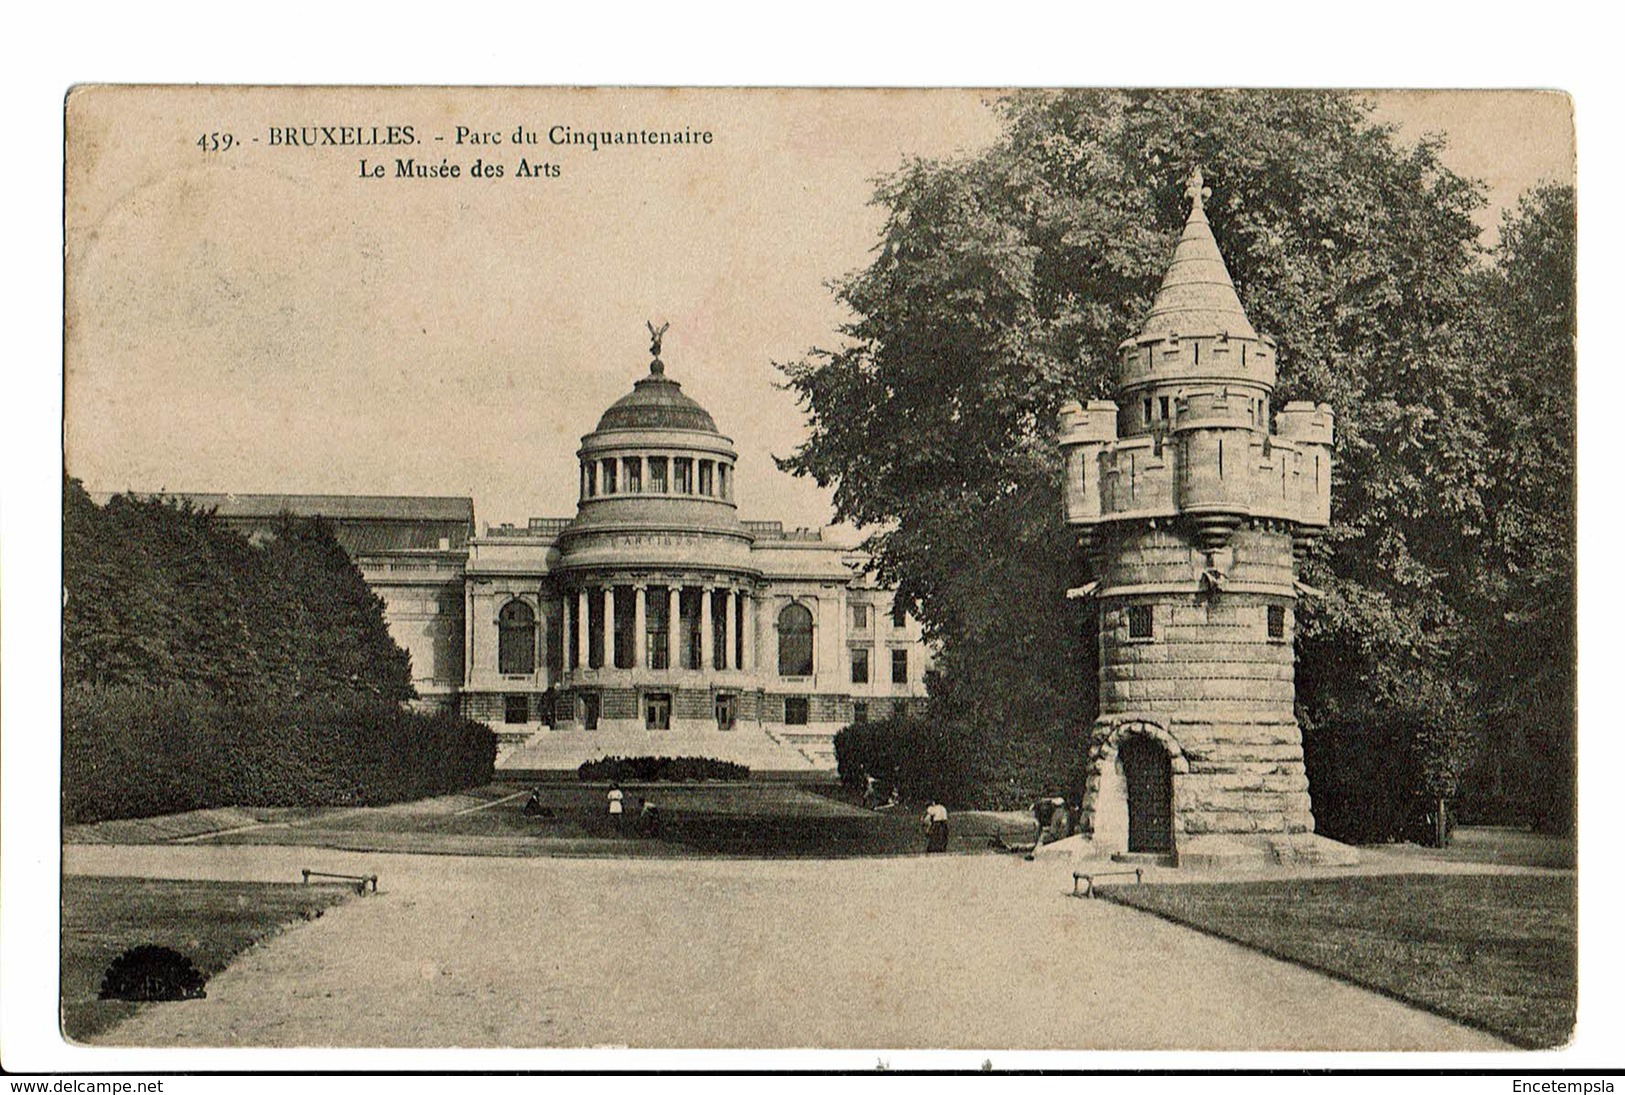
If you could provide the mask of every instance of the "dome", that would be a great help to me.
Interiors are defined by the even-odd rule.
[[[695,401],[682,393],[680,384],[666,377],[658,359],[652,363],[649,375],[635,382],[633,391],[620,398],[605,411],[596,428],[596,432],[619,430],[655,430],[678,429],[718,433],[716,424],[708,412]]]

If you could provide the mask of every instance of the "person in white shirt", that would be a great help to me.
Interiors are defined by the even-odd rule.
[[[613,783],[607,795],[607,806],[609,815],[617,824],[620,822],[624,807],[623,805],[624,795],[617,783]]]
[[[946,852],[948,840],[948,812],[945,806],[933,800],[924,813],[923,820],[927,833],[926,853],[941,853]]]

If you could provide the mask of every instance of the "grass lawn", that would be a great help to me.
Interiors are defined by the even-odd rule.
[[[824,858],[921,854],[925,837],[915,810],[873,812],[830,795],[783,784],[624,784],[626,812],[618,823],[606,813],[607,784],[542,784],[537,790],[545,816],[527,816],[523,810],[530,785],[494,785],[473,793],[466,803],[444,799],[364,809],[345,809],[285,825],[223,833],[211,843],[309,845],[360,850],[501,855],[620,855],[696,857]],[[950,853],[989,852],[992,838],[1030,839],[1030,824],[1023,819],[1013,828],[993,817],[970,814],[950,819]],[[658,807],[659,825],[650,826],[639,818],[645,798]]]
[[[1565,1043],[1573,1031],[1576,1003],[1576,890],[1573,876],[1392,875],[1253,883],[1126,886],[1102,889],[1101,896],[1342,978],[1489,1031],[1530,1049]]]
[[[63,879],[61,987],[62,1029],[69,1039],[83,1040],[108,1029],[140,1008],[163,1005],[97,999],[103,975],[114,958],[130,948],[147,942],[169,947],[191,959],[197,969],[207,977],[219,972],[238,954],[292,922],[315,918],[353,892],[344,887],[270,883],[227,883],[68,876]]]

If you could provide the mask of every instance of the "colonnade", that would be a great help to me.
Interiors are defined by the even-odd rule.
[[[685,585],[647,582],[588,582],[567,593],[562,612],[562,649],[566,669],[596,667],[631,669],[754,670],[755,630],[754,596],[734,585]],[[682,645],[688,636],[682,627],[681,594],[684,589],[699,590],[699,665],[685,665],[687,652]],[[624,661],[616,659],[615,635],[617,589],[631,589],[634,601],[631,640],[626,646]],[[649,629],[651,597],[663,598],[665,666],[653,665],[655,651]],[[595,651],[590,623],[595,602],[602,622]],[[716,615],[715,602],[717,593],[723,596],[721,620]],[[723,625],[718,636],[717,622]]]

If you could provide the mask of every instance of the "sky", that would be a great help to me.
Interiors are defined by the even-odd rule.
[[[67,468],[94,490],[471,495],[481,525],[574,513],[577,445],[604,409],[648,370],[647,320],[670,323],[662,354],[668,370],[737,443],[740,516],[812,528],[830,520],[828,493],[773,466],[804,437],[804,418],[773,365],[830,342],[843,316],[827,284],[868,262],[883,214],[869,203],[874,179],[911,156],[940,157],[985,146],[998,128],[978,91],[90,89],[69,102]],[[1433,92],[1377,94],[1378,113],[1410,141],[1430,130],[1448,133],[1447,164],[1488,184],[1485,230],[1535,181],[1572,178],[1574,152],[1568,100],[1561,95]],[[712,142],[652,147],[549,146],[546,133],[556,124],[582,131],[635,128],[711,132]],[[408,149],[367,145],[291,147],[276,133],[325,125],[342,141],[410,125],[419,143]],[[392,178],[401,155],[463,165],[458,179]],[[555,165],[558,177],[517,178],[520,160]],[[469,177],[475,159],[504,166],[500,180]],[[501,136],[501,144],[457,143],[458,128]],[[228,132],[235,147],[208,152],[197,138]],[[512,143],[518,125],[538,134],[538,144]],[[363,178],[362,163],[384,166],[384,179]]]

